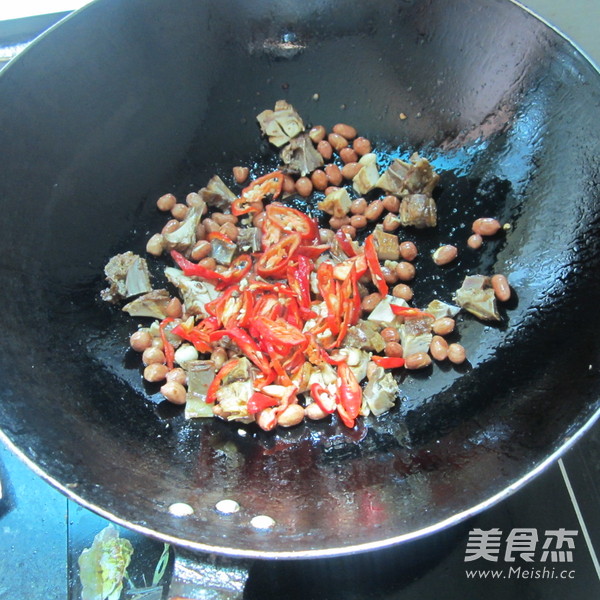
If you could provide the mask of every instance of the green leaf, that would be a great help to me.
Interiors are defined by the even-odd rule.
[[[82,600],[119,600],[123,586],[123,581],[133,553],[133,548],[129,540],[121,538],[113,525],[109,525],[95,536],[92,547],[84,550],[78,559],[80,580],[82,584]]]

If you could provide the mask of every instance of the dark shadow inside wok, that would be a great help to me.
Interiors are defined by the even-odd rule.
[[[0,79],[0,195],[3,204],[1,269],[4,339],[0,347],[2,390],[0,425],[10,440],[48,476],[90,505],[138,528],[195,547],[254,554],[342,552],[409,537],[482,504],[528,474],[582,428],[598,409],[598,174],[600,81],[591,66],[560,37],[510,2],[452,1],[262,3],[101,0],[66,21],[6,70]],[[147,239],[164,221],[153,204],[161,193],[197,191],[216,172],[228,179],[232,167],[264,154],[254,116],[286,97],[310,123],[350,122],[379,147],[403,156],[420,149],[443,175],[437,192],[441,226],[435,235],[407,233],[420,247],[416,301],[425,305],[435,294],[447,301],[466,273],[506,273],[516,292],[501,326],[487,326],[467,316],[459,318],[457,338],[468,348],[469,363],[459,368],[439,367],[403,378],[401,406],[349,433],[332,423],[314,423],[272,436],[214,421],[185,422],[180,412],[158,403],[157,389],[142,384],[138,359],[125,349],[136,322],[99,301],[103,266],[111,255],[128,249],[142,253]],[[476,253],[465,247],[472,219],[492,214],[513,227]],[[441,241],[454,241],[461,251],[459,262],[441,272],[431,267],[429,253]],[[248,522],[255,514],[269,514],[278,524],[269,533],[253,531]],[[223,497],[238,500],[242,511],[232,516],[218,515],[213,506]],[[194,516],[176,519],[167,510],[174,501],[192,505]]]

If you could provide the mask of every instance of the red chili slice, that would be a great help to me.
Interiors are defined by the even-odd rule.
[[[279,171],[277,171],[263,176],[253,181],[250,185],[243,189],[240,197],[233,201],[231,209],[234,215],[239,216],[253,212],[259,212],[260,208],[258,203],[262,201],[266,196],[270,195],[274,198],[278,197],[282,190],[284,175]]]
[[[371,233],[365,240],[364,248],[368,267],[370,271],[373,282],[382,296],[386,296],[388,293],[388,286],[384,278],[375,248],[373,235]]]
[[[286,232],[295,232],[299,233],[302,239],[306,241],[315,242],[319,240],[318,227],[316,221],[305,214],[293,208],[277,203],[273,203],[266,207],[266,218],[274,223],[281,229]]]
[[[280,278],[285,276],[287,266],[294,255],[301,242],[301,237],[298,232],[287,235],[274,245],[268,248],[262,255],[257,263],[256,271],[262,277]]]
[[[373,356],[371,360],[376,364],[381,367],[385,369],[389,369],[398,368],[404,366],[405,360],[401,357],[387,357]]]

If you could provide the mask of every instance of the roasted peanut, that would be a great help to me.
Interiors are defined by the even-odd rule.
[[[353,143],[353,148],[360,157],[371,152],[372,149],[371,142],[367,139],[363,137],[357,137]]]
[[[368,204],[365,210],[364,215],[368,221],[374,221],[379,219],[383,211],[383,203],[379,200],[375,200]]]
[[[339,153],[340,157],[344,164],[353,163],[357,163],[359,157],[353,149],[349,147],[346,147],[341,149]]]
[[[411,355],[405,358],[405,362],[404,367],[410,370],[415,370],[424,368],[428,367],[432,363],[431,358],[429,354],[425,352],[419,352]]]
[[[376,292],[368,295],[363,298],[361,304],[362,309],[366,312],[370,312],[378,305],[382,298],[381,294]]]
[[[391,327],[385,327],[380,333],[385,342],[398,342],[400,338],[398,329]]]
[[[390,285],[394,285],[398,280],[398,276],[396,272],[395,268],[391,268],[387,266],[382,266],[381,269],[385,282]]]
[[[180,203],[176,203],[171,210],[171,215],[176,219],[180,221],[184,220],[188,212],[189,208],[186,204]]]
[[[313,190],[313,185],[311,181],[308,177],[300,177],[296,182],[295,186],[297,193],[303,197],[309,197]]]
[[[173,297],[169,302],[165,308],[165,313],[167,317],[174,318],[181,318],[183,313],[183,309],[181,301],[177,297]]]
[[[400,261],[396,267],[396,271],[398,278],[402,281],[410,281],[414,278],[416,274],[416,270],[413,264],[409,262],[405,261]]]
[[[172,210],[176,203],[176,198],[172,193],[167,193],[162,196],[158,199],[156,204],[158,209],[164,212],[168,212]]]
[[[362,168],[363,165],[357,162],[348,162],[342,167],[341,171],[343,178],[348,180],[352,180],[358,173]]]
[[[361,197],[351,201],[350,212],[355,215],[362,215],[365,213],[367,206],[367,201]]]
[[[282,190],[285,195],[290,195],[295,193],[295,182],[293,178],[289,175],[285,175],[283,181]]]
[[[400,253],[402,258],[406,261],[413,261],[416,257],[418,253],[417,247],[413,242],[409,241],[404,241],[400,243]]]
[[[470,248],[474,249],[478,249],[482,246],[483,242],[483,239],[481,235],[477,234],[473,234],[467,239],[467,244]]]
[[[361,214],[354,214],[350,219],[350,225],[351,225],[357,229],[365,228],[368,222],[365,216]]]
[[[386,343],[384,350],[384,354],[389,357],[403,357],[403,349],[401,345],[395,341]]]
[[[331,160],[333,153],[333,149],[331,144],[326,140],[324,139],[317,143],[317,150],[322,156],[325,161]]]
[[[146,251],[150,254],[154,256],[159,256],[163,253],[164,247],[164,237],[158,233],[151,236],[146,245]]]
[[[236,225],[230,222],[225,222],[220,228],[220,233],[221,233],[228,237],[231,241],[236,242],[238,238],[239,231]]]
[[[328,134],[327,140],[332,148],[338,153],[343,148],[347,147],[349,143],[347,139],[339,134],[335,133]]]
[[[212,247],[210,243],[206,240],[199,240],[192,249],[190,257],[194,261],[199,261],[206,257],[210,255],[212,251]]]
[[[438,361],[442,361],[446,359],[448,355],[448,344],[446,340],[442,337],[438,335],[434,335],[432,339],[429,350],[431,355],[434,359]]]
[[[458,252],[456,247],[452,245],[447,244],[439,247],[435,251],[432,256],[433,260],[437,266],[442,266],[448,264],[456,259]]]
[[[334,164],[330,164],[325,167],[325,172],[327,176],[329,183],[334,186],[338,186],[342,183],[343,177],[340,168]]]
[[[227,360],[228,356],[227,355],[227,351],[221,347],[216,347],[211,354],[211,360],[215,366],[215,370],[218,371],[223,365]]]
[[[399,298],[403,299],[406,301],[410,301],[413,297],[413,291],[408,285],[404,284],[399,284],[393,287],[392,294],[393,296]]]
[[[214,258],[210,257],[206,257],[198,262],[198,264],[205,268],[212,270],[214,270],[217,266],[216,260]]]
[[[334,217],[336,216],[329,218],[329,224],[332,229],[337,230],[346,225],[350,225],[350,219],[348,216],[340,217]]]
[[[144,365],[157,364],[165,364],[166,360],[164,352],[159,348],[152,346],[150,346],[143,351],[142,357],[142,361]]]
[[[305,415],[305,411],[303,407],[298,404],[290,404],[278,417],[278,424],[283,427],[291,427],[296,425],[303,421]]]
[[[161,234],[164,235],[172,232],[178,229],[181,224],[177,219],[171,219],[166,222],[161,231]]]
[[[201,196],[196,192],[192,192],[186,195],[186,205],[191,208],[192,207],[196,207],[201,206],[203,205],[203,201]]]
[[[387,213],[383,220],[382,226],[384,232],[392,232],[399,228],[401,223],[400,218],[396,215],[392,213]]]
[[[186,403],[186,395],[187,393],[185,387],[180,383],[176,381],[167,381],[160,389],[160,391],[165,398],[165,399],[174,404],[178,405],[182,405]]]
[[[152,335],[148,331],[140,330],[133,333],[130,337],[130,347],[134,350],[138,352],[143,352],[152,346]]]
[[[341,231],[346,234],[352,239],[354,240],[356,237],[357,232],[355,227],[353,227],[350,221],[350,224],[344,225],[340,228]]]
[[[157,382],[161,381],[165,379],[169,369],[166,365],[157,363],[152,363],[145,367],[143,374],[144,379],[149,382]]]
[[[451,362],[455,364],[459,364],[463,363],[466,359],[466,352],[464,347],[460,344],[457,343],[453,343],[448,346],[448,358]]]
[[[493,218],[479,218],[474,221],[472,226],[472,230],[474,233],[484,237],[487,236],[491,236],[497,233],[501,228],[501,224],[497,219]]]
[[[168,372],[166,376],[166,381],[174,381],[182,385],[186,385],[187,381],[187,377],[186,373],[184,369],[180,367],[176,367]]]
[[[313,143],[317,144],[325,138],[326,134],[326,130],[324,126],[318,125],[319,126],[312,127],[309,132],[309,136]]]
[[[511,296],[511,290],[507,279],[504,275],[500,274],[496,274],[491,277],[491,282],[496,298],[500,301],[505,302],[509,300]]]
[[[320,420],[328,416],[328,413],[324,411],[316,402],[312,402],[305,407],[305,413],[306,417],[312,420]]]
[[[384,208],[390,212],[394,213],[398,213],[400,206],[400,200],[397,196],[389,195],[383,198],[382,201]]]
[[[433,322],[432,327],[432,331],[436,334],[442,336],[449,335],[453,331],[455,327],[455,322],[453,318],[447,317],[441,317]]]
[[[327,176],[326,172],[320,169],[316,169],[311,175],[311,181],[314,189],[321,191],[325,190],[329,184],[329,180]]]
[[[339,124],[334,125],[332,129],[333,132],[343,137],[347,140],[351,140],[357,137],[357,132],[355,128],[349,125],[341,123],[337,123]]]

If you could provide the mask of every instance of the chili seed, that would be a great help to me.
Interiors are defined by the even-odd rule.
[[[168,212],[172,210],[176,203],[176,198],[173,194],[169,193],[165,194],[158,199],[156,204],[158,209],[164,212]]]
[[[433,322],[432,327],[432,331],[436,334],[442,336],[449,335],[453,331],[455,327],[455,322],[453,318],[447,317],[442,317]]]
[[[419,352],[411,355],[405,358],[405,362],[404,367],[410,370],[415,370],[424,368],[428,367],[432,363],[431,358],[429,354],[425,352]]]
[[[457,343],[453,343],[448,346],[448,358],[451,362],[455,364],[459,364],[463,363],[466,359],[466,352],[464,347],[460,344]]]
[[[456,247],[452,245],[443,245],[436,250],[433,254],[433,260],[437,266],[442,266],[448,264],[456,259],[458,251]]]
[[[501,229],[501,225],[497,219],[493,218],[479,218],[474,221],[472,227],[473,232],[482,236],[491,236],[497,233]]]
[[[334,133],[339,135],[343,137],[347,140],[351,140],[357,137],[357,132],[355,128],[349,125],[341,123],[337,123],[339,124],[334,125],[332,129]]]
[[[511,296],[511,290],[507,279],[504,275],[498,274],[494,274],[491,279],[491,283],[496,297],[499,301],[505,302],[509,300]]]
[[[309,136],[313,143],[317,144],[325,139],[326,134],[326,130],[324,126],[318,125],[319,126],[312,127],[309,132]]]
[[[438,335],[434,335],[432,339],[430,346],[430,353],[433,358],[438,361],[442,361],[446,359],[448,355],[448,344],[446,340],[442,337]]]
[[[242,184],[248,179],[249,175],[249,170],[247,167],[237,166],[233,168],[233,175],[235,180],[238,184]]]

